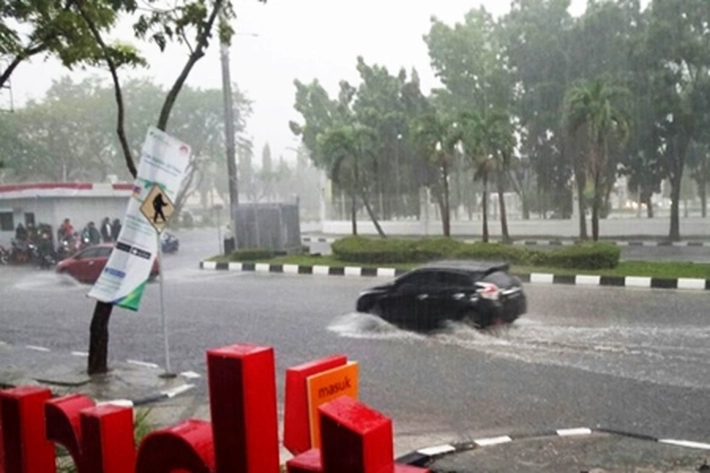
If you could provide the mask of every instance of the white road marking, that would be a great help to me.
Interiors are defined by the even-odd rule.
[[[191,384],[184,384],[186,385],[179,386],[170,390],[161,391],[161,394],[165,394],[168,398],[172,398],[189,390],[195,387],[195,385]]]
[[[160,366],[154,363],[135,360],[127,360],[127,363],[130,364],[137,366],[145,367],[154,369],[158,369],[159,367]]]
[[[346,267],[345,266],[344,271],[345,276],[361,276],[362,272],[362,268],[358,267]]]
[[[475,440],[474,441],[475,444],[481,447],[497,445],[507,443],[512,441],[512,438],[508,436],[500,436],[498,437],[487,438]]]
[[[533,283],[553,283],[554,278],[552,274],[538,273],[532,273],[530,276],[530,282]]]
[[[710,450],[710,444],[697,442],[680,440],[668,439],[659,439],[659,443],[669,444],[674,445],[686,447],[706,450]]]
[[[600,285],[600,276],[590,275],[576,275],[575,280],[575,285],[591,285],[596,286]]]
[[[133,403],[131,400],[123,399],[116,399],[118,400],[113,400],[109,401],[99,402],[96,404],[97,406],[108,405],[112,405],[122,407],[126,407],[130,408],[134,407]]]
[[[43,352],[50,352],[50,349],[49,349],[45,347],[31,345],[27,345],[26,348],[32,350]]]
[[[180,373],[180,375],[186,378],[191,379],[196,379],[201,377],[201,375],[200,374],[193,371],[187,371]]]
[[[423,455],[434,456],[452,452],[455,452],[455,448],[450,445],[439,445],[441,446],[436,446],[425,448],[416,451]]]
[[[573,428],[569,429],[560,429],[556,431],[557,435],[562,436],[560,437],[571,436],[584,435],[588,435],[592,434],[592,430],[588,428]]]
[[[651,277],[631,277],[627,276],[625,279],[625,287],[632,287],[651,288]]]
[[[72,350],[71,355],[81,357],[88,357],[88,353],[87,352],[77,351],[73,351]]]
[[[397,271],[393,268],[378,268],[377,271],[377,276],[384,277],[395,277],[395,271]]]
[[[704,290],[706,283],[704,279],[688,278],[678,278],[678,289],[687,289]]]

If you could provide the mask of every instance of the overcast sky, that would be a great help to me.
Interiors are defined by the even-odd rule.
[[[332,94],[341,78],[357,84],[356,57],[361,54],[369,64],[376,63],[387,66],[391,73],[402,67],[418,69],[425,91],[436,84],[422,36],[428,31],[432,14],[448,23],[460,22],[466,12],[482,4],[496,16],[508,10],[509,0],[361,0],[354,2],[331,0],[269,0],[266,5],[253,0],[239,0],[234,3],[239,17],[233,22],[237,32],[231,50],[231,76],[254,102],[254,112],[248,126],[248,132],[254,139],[258,164],[262,146],[268,141],[275,157],[282,155],[290,161],[296,153],[290,149],[299,143],[287,127],[289,121],[300,117],[293,109],[295,87],[292,82],[297,78],[305,82],[317,77]],[[20,66],[13,75],[12,88],[16,107],[28,99],[41,97],[54,80],[68,73],[57,61],[38,59]],[[172,83],[184,63],[186,51],[178,45],[169,46],[164,54],[160,54],[156,47],[136,45],[141,47],[151,66],[135,74],[148,76],[163,84]],[[193,86],[217,88],[221,86],[221,74],[218,45],[213,42],[206,56],[197,64],[188,81]],[[123,27],[116,34],[121,40],[136,43],[129,27]],[[580,14],[585,0],[573,0],[573,14]],[[78,71],[71,74],[78,78],[87,73]],[[3,92],[2,103],[7,104],[7,94]],[[97,71],[108,78],[107,72]]]

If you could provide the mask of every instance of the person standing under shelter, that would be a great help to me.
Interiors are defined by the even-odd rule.
[[[103,243],[108,243],[112,242],[112,229],[109,217],[105,217],[102,222],[100,230]]]
[[[111,236],[114,241],[118,241],[118,238],[122,227],[121,225],[121,221],[117,218],[113,220],[111,227]]]

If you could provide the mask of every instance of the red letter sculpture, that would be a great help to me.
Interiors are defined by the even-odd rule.
[[[45,404],[45,410],[48,439],[64,446],[71,455],[79,473],[133,473],[135,464],[135,452],[133,428],[133,409],[111,405],[95,406],[93,400],[83,395],[71,395],[49,401]]]
[[[236,345],[208,351],[207,356],[212,424],[195,420],[184,422],[176,426],[155,432],[146,438],[139,450],[136,473],[170,473],[176,470],[188,470],[195,473],[279,473],[278,426],[276,396],[274,352],[272,348],[248,345]]]
[[[294,455],[298,455],[311,449],[311,438],[308,401],[307,386],[307,377],[347,364],[347,357],[343,355],[335,355],[287,369],[286,374],[284,426],[284,446]]]
[[[55,461],[55,450],[53,444],[47,440],[44,418],[44,403],[51,398],[51,390],[35,387],[20,387],[0,392],[0,472],[9,473],[52,473],[56,472]]]

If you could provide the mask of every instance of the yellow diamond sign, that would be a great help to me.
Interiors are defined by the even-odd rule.
[[[158,185],[154,185],[141,205],[140,209],[143,214],[153,226],[158,233],[162,232],[167,223],[175,210],[174,205],[170,199]]]

